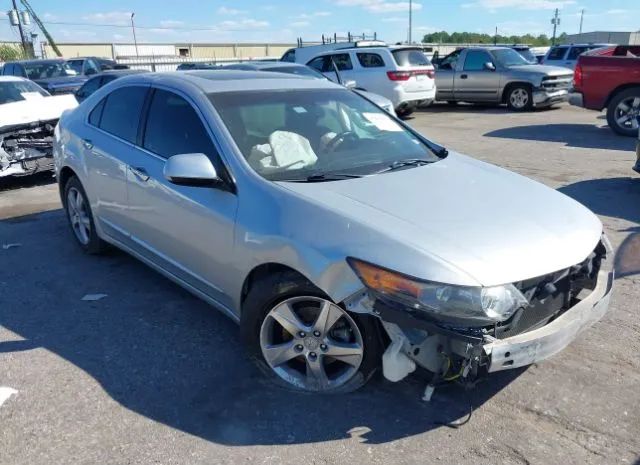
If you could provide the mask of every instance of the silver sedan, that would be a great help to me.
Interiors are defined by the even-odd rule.
[[[119,79],[94,93],[74,111],[63,115],[56,130],[54,147],[57,178],[73,237],[85,252],[98,254],[109,244],[125,250],[239,322],[250,355],[279,383],[306,391],[343,392],[362,386],[381,365],[386,378],[398,381],[420,366],[434,373],[434,383],[447,379],[469,384],[490,372],[527,365],[557,353],[607,310],[612,283],[612,251],[596,216],[575,201],[538,183],[438,146],[362,97],[330,82],[262,72],[220,70],[138,75]]]

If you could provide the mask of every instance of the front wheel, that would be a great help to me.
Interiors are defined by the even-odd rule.
[[[251,355],[261,369],[280,385],[302,391],[324,393],[350,392],[365,384],[377,368],[380,360],[378,334],[372,317],[351,314],[333,302],[313,285],[296,274],[287,272],[273,274],[252,286],[243,305],[241,327],[242,333]]]
[[[89,201],[82,185],[77,177],[73,176],[67,182],[64,189],[64,205],[70,227],[77,242],[84,251],[91,254],[98,254],[103,252],[106,248],[106,244],[98,235],[96,229],[94,220]]]
[[[637,136],[639,128],[638,121],[640,114],[640,88],[631,88],[619,93],[612,98],[607,109],[607,118],[608,124],[612,130],[621,135],[626,136]]]
[[[533,96],[530,87],[522,85],[517,85],[510,88],[507,95],[507,105],[510,110],[519,112],[526,111],[530,111],[533,107]]]

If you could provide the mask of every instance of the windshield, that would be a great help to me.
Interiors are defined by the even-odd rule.
[[[10,81],[8,82],[0,82],[0,105],[3,104],[19,101],[26,100],[32,96],[48,96],[49,94],[35,83],[28,81]]]
[[[67,63],[72,70],[77,74],[82,74],[83,61],[81,60],[72,60],[67,62]]]
[[[65,62],[48,62],[43,62],[28,63],[24,64],[28,79],[34,80],[70,76],[74,76],[78,74]]]
[[[362,175],[376,173],[398,161],[413,160],[432,162],[439,160],[429,147],[382,110],[365,99],[348,90],[338,89],[315,89],[311,90],[287,90],[215,93],[209,96],[244,157],[257,173],[269,180],[304,181],[311,177],[341,174]]]
[[[492,50],[490,52],[497,62],[506,67],[513,66],[522,65],[526,65],[530,64],[521,54],[517,52],[512,49],[498,49]]]
[[[530,49],[526,48],[524,49],[516,49],[516,50],[528,63],[533,64],[537,64],[538,62],[536,56],[532,53]]]

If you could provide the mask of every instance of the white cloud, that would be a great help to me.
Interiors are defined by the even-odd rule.
[[[297,15],[289,17],[293,19],[304,20],[308,20],[313,18],[322,17],[326,17],[331,16],[332,13],[327,11],[315,11],[317,12],[308,13],[304,13]]]
[[[310,26],[311,23],[308,21],[304,21],[297,21],[290,23],[290,26],[294,28],[300,28]]]
[[[576,4],[576,0],[478,0],[474,2],[462,4],[461,8],[473,8],[478,7],[494,11],[501,8],[513,8],[527,10],[553,9]]]
[[[623,9],[610,9],[605,12],[605,14],[610,15],[620,15],[629,13],[629,10]]]
[[[86,21],[91,22],[107,24],[126,25],[130,22],[132,12],[118,11],[113,11],[111,12],[100,12],[86,15],[81,18]]]
[[[259,29],[263,29],[269,26],[269,23],[266,21],[257,20],[253,19],[244,19],[240,20],[231,20],[223,21],[216,26],[219,28],[225,30],[242,30]]]
[[[217,9],[217,13],[223,15],[230,15],[232,16],[239,15],[247,13],[245,10],[241,10],[232,8],[224,7],[226,6],[222,6]]]
[[[387,18],[382,18],[381,21],[384,22],[398,23],[402,22],[403,23],[408,21],[408,18],[406,17],[385,17]]]
[[[360,6],[373,13],[390,13],[394,12],[409,11],[409,1],[397,1],[375,0],[336,0],[336,4],[340,6]],[[413,2],[413,10],[416,11],[422,9],[422,3]]]

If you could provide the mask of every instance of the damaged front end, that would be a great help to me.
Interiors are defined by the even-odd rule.
[[[436,285],[409,280],[397,274],[378,269],[372,272],[365,266],[351,264],[369,289],[344,302],[349,310],[370,313],[379,317],[390,341],[383,357],[383,375],[391,381],[400,381],[420,365],[435,375],[424,394],[427,401],[435,386],[443,382],[457,381],[471,386],[491,372],[526,366],[545,359],[563,350],[580,332],[602,317],[607,310],[613,282],[612,250],[605,235],[598,245],[584,261],[566,269],[528,280],[494,288],[458,288],[453,292],[446,290],[455,286]],[[456,298],[469,304],[479,298],[478,308],[484,312],[484,323],[478,310],[464,312],[463,306],[454,304]],[[438,307],[438,301],[446,303]],[[507,302],[499,306],[498,301]]]
[[[24,176],[43,171],[53,170],[53,144],[54,132],[58,119],[5,126],[0,130],[0,177],[15,176]]]

